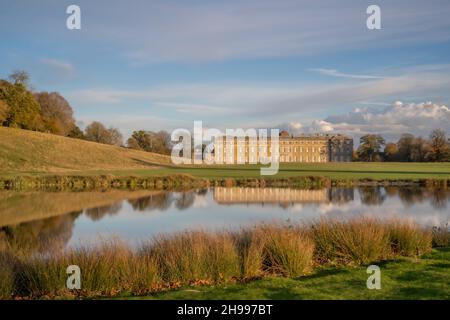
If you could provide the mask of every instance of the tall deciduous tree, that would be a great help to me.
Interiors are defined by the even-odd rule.
[[[6,120],[8,115],[9,109],[8,105],[2,100],[0,100],[0,125],[1,127]]]
[[[73,129],[69,132],[67,136],[73,138],[85,140],[86,138],[83,132],[79,127],[75,125]]]
[[[434,129],[430,135],[430,153],[429,158],[433,161],[450,161],[450,149],[448,141],[446,135],[445,131],[441,129]]]
[[[73,116],[73,111],[70,105],[65,98],[60,95],[59,93],[55,92],[50,93],[46,92],[42,92],[34,94],[35,99],[39,104],[41,108],[41,112],[45,128],[44,130],[55,134],[67,136],[72,130],[75,126],[75,120]]]
[[[85,135],[86,139],[92,141],[100,143],[120,146],[123,142],[123,138],[121,134],[118,129],[112,127],[108,129],[100,122],[95,121],[86,127],[85,131]]]
[[[15,85],[4,80],[0,80],[0,98],[7,107],[6,117],[2,124],[6,126],[34,130],[42,130],[42,121],[40,113],[40,107],[32,93],[28,91],[24,84],[17,82]]]
[[[26,87],[28,86],[29,76],[29,75],[26,71],[20,70],[14,70],[9,76],[9,80],[14,84],[20,84]]]
[[[369,134],[360,138],[360,145],[357,152],[359,157],[362,161],[374,161],[379,159],[380,155],[382,149],[385,144],[384,138],[380,135]]]
[[[415,139],[414,135],[407,133],[401,136],[397,143],[398,148],[399,152],[399,160],[402,161],[412,161],[411,156],[413,145]]]
[[[129,148],[151,152],[163,154],[170,154],[170,135],[165,131],[160,131],[156,133],[149,131],[140,130],[133,132],[131,137],[127,140],[127,144]]]
[[[393,143],[387,143],[384,149],[384,159],[387,161],[398,161],[399,159],[399,152],[397,144]]]

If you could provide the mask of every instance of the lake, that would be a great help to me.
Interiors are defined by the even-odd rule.
[[[7,243],[21,248],[29,247],[37,251],[46,251],[77,246],[94,242],[101,238],[118,237],[134,245],[162,233],[169,233],[192,229],[213,230],[234,229],[259,223],[288,222],[306,222],[325,217],[344,219],[363,215],[381,218],[390,218],[395,217],[410,218],[424,226],[440,225],[450,220],[450,190],[442,188],[406,187],[369,187],[312,189],[215,187],[181,192],[139,190],[135,191],[116,190],[81,192],[22,192],[0,191],[0,247]]]

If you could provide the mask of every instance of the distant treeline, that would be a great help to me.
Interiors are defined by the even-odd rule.
[[[171,148],[170,134],[165,131],[156,132],[141,130],[135,130],[125,143],[122,135],[118,129],[113,127],[108,128],[97,120],[90,124],[82,131],[77,125],[73,114],[73,110],[67,100],[60,94],[56,92],[33,92],[28,85],[29,77],[25,71],[15,71],[10,75],[8,80],[0,79],[0,122],[1,126],[13,127],[44,132],[111,145],[121,146],[139,150],[164,154],[170,154]],[[450,161],[450,144],[445,132],[441,128],[432,131],[428,139],[404,133],[397,142],[386,143],[385,139],[380,134],[369,134],[360,138],[360,145],[353,155],[353,161],[393,161],[416,162],[445,162]]]
[[[425,138],[407,133],[402,135],[397,142],[392,142],[386,143],[385,139],[380,135],[376,134],[369,134],[360,138],[360,145],[354,153],[354,161],[374,161],[407,162],[446,162],[450,161],[450,142],[444,130],[440,129],[435,129],[430,134],[428,138]]]
[[[90,123],[83,131],[76,124],[72,108],[66,99],[59,92],[34,92],[29,85],[29,75],[24,71],[15,71],[10,75],[8,80],[0,79],[0,125],[4,126],[44,132],[68,137],[92,141],[105,144],[128,147],[134,149],[165,154],[170,154],[170,135],[165,131],[153,132],[140,130],[134,131],[131,137],[124,143],[123,136],[117,128],[112,127],[108,128],[103,124],[97,121]]]

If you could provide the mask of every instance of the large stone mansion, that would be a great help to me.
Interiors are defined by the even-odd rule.
[[[337,134],[333,135],[325,134],[320,134],[293,136],[285,131],[281,131],[279,139],[279,162],[287,163],[292,162],[305,162],[309,163],[320,162],[348,162],[352,160],[353,146],[353,139],[343,135]],[[214,155],[216,162],[233,163],[256,163],[258,159],[258,153],[261,147],[258,142],[247,139],[239,142],[236,138],[228,140],[224,137],[215,141],[214,148]],[[270,138],[267,142],[267,155],[270,156]]]

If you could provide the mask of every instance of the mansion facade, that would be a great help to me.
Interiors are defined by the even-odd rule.
[[[353,139],[343,135],[338,134],[334,135],[322,134],[291,136],[287,131],[281,131],[279,139],[279,162],[284,163],[302,163],[348,162],[352,161],[353,145]],[[214,142],[214,157],[216,162],[221,163],[233,164],[240,163],[257,163],[260,153],[270,157],[270,139],[267,140],[266,145],[258,144],[257,140],[246,139],[238,140],[237,138],[229,139],[222,137]]]

